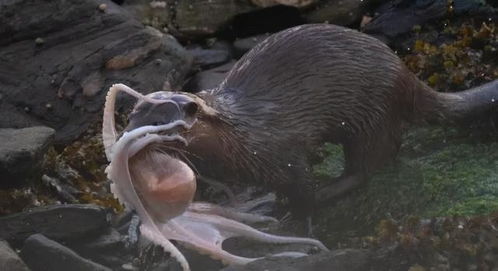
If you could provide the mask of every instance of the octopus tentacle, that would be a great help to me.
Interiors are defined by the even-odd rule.
[[[184,270],[190,270],[188,263],[183,255],[161,232],[157,227],[156,223],[146,210],[139,197],[132,183],[128,165],[129,155],[129,149],[132,144],[141,144],[139,140],[144,140],[144,138],[138,138],[148,133],[152,133],[170,129],[179,123],[170,123],[170,124],[158,126],[147,126],[141,127],[123,135],[119,141],[115,145],[108,173],[108,177],[115,182],[113,189],[113,193],[118,196],[120,201],[125,204],[128,208],[136,210],[143,223],[140,228],[142,234],[154,242],[159,244],[179,262]],[[149,140],[150,137],[145,137],[145,140]]]
[[[186,211],[184,214],[171,220],[162,226],[162,232],[167,238],[176,240],[201,252],[208,254],[213,258],[218,259],[227,264],[244,264],[262,258],[248,258],[234,255],[222,249],[222,245],[223,241],[229,238],[239,236],[254,240],[272,243],[299,243],[317,246],[324,250],[328,250],[322,243],[314,239],[293,237],[286,237],[273,235],[261,232],[251,227],[241,223],[215,215],[209,215]],[[300,252],[289,252],[289,251],[271,255],[274,256],[299,257],[308,255]]]
[[[104,107],[103,118],[102,135],[106,156],[109,160],[111,156],[112,148],[116,141],[117,136],[117,132],[115,128],[115,119],[114,115],[115,107],[115,102],[117,95],[121,90],[139,99],[152,103],[161,103],[166,102],[163,100],[153,99],[142,94],[123,84],[113,84],[110,88],[107,94],[105,103]]]
[[[263,242],[279,244],[292,243],[298,243],[316,246],[317,247],[323,250],[328,251],[328,249],[319,241],[315,239],[307,238],[283,236],[274,235],[262,232],[255,229],[249,226],[236,221],[225,218],[219,216],[211,215],[200,214],[191,212],[185,212],[183,216],[202,221],[207,224],[213,225],[218,229],[223,232],[229,232],[234,234],[231,236],[239,236],[254,240]]]
[[[204,202],[193,202],[188,208],[189,211],[197,213],[215,215],[223,217],[244,223],[268,223],[266,222],[276,223],[279,221],[272,217],[267,216],[248,213],[240,212],[232,208],[222,207],[218,205],[213,204]]]
[[[222,249],[221,245],[223,241],[233,236],[233,234],[228,232],[220,232],[214,227],[201,221],[192,220],[182,215],[173,219],[162,226],[162,233],[169,239],[180,241],[184,246],[192,248],[201,253],[209,255],[213,259],[221,260],[225,264],[230,264],[243,265],[255,260],[255,258],[250,258],[234,255]]]
[[[130,147],[128,151],[129,155],[129,157],[132,157],[138,152],[146,146],[150,144],[155,142],[170,141],[177,141],[181,142],[186,145],[188,144],[186,140],[182,137],[178,135],[173,135],[171,136],[167,135],[147,134],[138,142],[137,142],[131,146]]]

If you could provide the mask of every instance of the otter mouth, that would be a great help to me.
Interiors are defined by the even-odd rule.
[[[107,170],[115,175],[119,172],[125,175],[111,178],[114,185],[110,187],[128,187],[125,192],[115,188],[111,188],[114,194],[125,202],[131,201],[142,206],[157,219],[161,221],[166,221],[183,213],[191,202],[195,193],[196,181],[195,174],[189,166],[179,158],[179,151],[189,143],[185,135],[196,121],[194,117],[186,118],[176,103],[163,97],[145,96],[124,85],[119,84],[112,86],[107,96],[104,111],[102,135],[107,159],[111,162]],[[125,130],[118,134],[115,127],[114,114],[115,99],[119,91],[123,91],[139,99],[138,105],[142,102],[144,106],[157,105],[167,114],[160,121],[169,121],[164,124],[155,121],[151,123],[150,118],[143,122],[136,121],[129,123]],[[133,200],[134,196],[130,196],[129,191],[134,191],[138,198]],[[145,114],[148,119],[151,114]]]
[[[130,150],[131,157],[149,144],[156,142],[160,142],[166,146],[175,147],[183,147],[189,144],[188,132],[197,120],[195,116],[197,110],[197,106],[194,101],[185,96],[173,94],[169,92],[158,92],[144,95],[122,84],[116,84],[111,87],[106,98],[104,110],[102,136],[106,155],[109,161],[112,161],[113,155],[113,149],[118,138],[122,138],[126,136],[132,136],[137,142]],[[118,133],[115,128],[115,119],[114,115],[115,107],[115,102],[117,94],[122,91],[130,95],[136,97],[139,101],[130,115],[129,122],[123,132]],[[145,135],[135,131],[144,129],[148,131]],[[148,136],[148,140],[138,140],[143,138]]]

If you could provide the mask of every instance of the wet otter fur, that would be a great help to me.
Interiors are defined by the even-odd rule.
[[[453,123],[485,113],[495,106],[494,102],[498,97],[498,80],[477,88],[457,93],[439,93],[433,90],[408,70],[398,56],[383,43],[375,38],[351,29],[327,24],[315,24],[299,26],[274,34],[259,44],[239,60],[221,84],[214,89],[203,91],[195,95],[184,93],[185,97],[202,102],[196,109],[197,123],[188,131],[184,132],[190,143],[182,151],[194,164],[199,174],[221,180],[231,180],[267,184],[288,197],[293,210],[304,214],[312,210],[315,201],[326,202],[343,194],[367,180],[374,171],[393,159],[396,155],[401,143],[402,127],[406,123]],[[341,176],[315,192],[312,182],[311,167],[309,158],[325,141],[343,145],[345,160],[345,169]],[[162,104],[150,104],[142,102],[136,106],[127,129],[146,124],[170,122],[171,118],[153,112],[160,110]]]

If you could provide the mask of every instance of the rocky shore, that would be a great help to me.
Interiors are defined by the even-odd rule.
[[[391,46],[413,72],[439,91],[457,91],[498,78],[498,5],[492,1],[472,0],[387,1],[383,0],[258,0],[160,1],[138,0],[113,1],[105,0],[0,0],[0,266],[6,270],[180,270],[180,266],[161,250],[140,237],[137,232],[137,218],[124,210],[109,192],[109,183],[104,172],[107,163],[100,138],[102,109],[107,89],[114,83],[124,83],[144,93],[162,90],[180,90],[194,92],[214,87],[221,82],[236,60],[273,32],[304,23],[330,23],[343,25],[371,34]],[[297,259],[267,258],[242,266],[226,266],[204,255],[182,248],[193,270],[498,270],[496,227],[498,227],[498,147],[495,112],[488,120],[456,129],[423,128],[409,134],[396,164],[379,173],[370,184],[320,211],[315,219],[315,237],[327,244],[331,251]],[[321,151],[322,160],[314,169],[318,181],[332,178],[342,167],[341,150],[326,144]],[[263,247],[241,240],[228,240],[226,249],[248,256],[264,256],[283,247]],[[285,214],[285,207],[272,197],[251,212],[281,217]],[[198,199],[224,204],[226,195],[204,183],[199,183]],[[286,223],[259,226],[262,230],[293,235],[302,235],[299,222]],[[245,200],[268,196],[269,192],[239,184],[233,189]],[[124,125],[132,100],[123,95],[117,103],[118,125]],[[313,248],[291,248],[313,253]]]

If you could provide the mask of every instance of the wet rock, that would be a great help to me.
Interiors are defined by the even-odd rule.
[[[201,69],[205,69],[214,67],[219,66],[228,62],[231,58],[230,52],[226,50],[218,49],[208,49],[196,48],[188,50],[191,55],[193,56],[194,60],[194,65]]]
[[[296,7],[301,8],[306,7],[318,2],[318,0],[252,0],[250,1],[256,5],[263,7],[268,7],[278,5],[284,5]]]
[[[435,1],[407,1],[403,0],[384,4],[377,11],[378,15],[373,18],[369,23],[364,26],[364,32],[369,34],[376,35],[391,39],[398,35],[412,30],[413,26],[422,24],[430,20],[442,17],[447,14],[448,10],[447,1],[433,0]]]
[[[169,32],[180,38],[189,40],[203,38],[217,32],[232,20],[236,16],[242,13],[260,9],[260,7],[254,5],[248,0],[195,0],[173,1],[160,1],[136,0],[125,3],[124,7],[129,10],[138,18],[145,23],[157,27],[167,26]]]
[[[272,34],[261,34],[263,35],[259,35],[246,38],[239,39],[234,42],[234,53],[237,58],[240,57],[250,50],[256,45],[271,35]]]
[[[186,0],[184,1],[175,1],[175,4],[173,8],[175,11],[175,17],[171,19],[173,25],[176,25],[176,30],[182,35],[193,37],[200,37],[216,33],[219,29],[230,21],[234,17],[239,14],[257,9],[257,7],[252,5],[249,1],[225,0]]]
[[[80,255],[86,258],[114,269],[119,269],[123,263],[133,261],[133,255],[128,247],[126,247],[126,237],[122,235],[114,229],[110,228],[102,234],[94,238],[90,238],[81,243],[82,242],[71,243],[70,247]]]
[[[455,13],[459,15],[460,15],[464,13],[473,13],[488,12],[492,12],[491,6],[496,5],[496,1],[490,0],[453,0],[453,3],[452,8]]]
[[[0,128],[0,141],[4,143],[0,145],[0,174],[2,177],[0,183],[0,187],[18,187],[28,182],[28,180],[35,178],[39,172],[40,160],[53,139],[55,131],[51,128],[39,126],[40,127],[34,127],[19,129]]]
[[[359,21],[364,12],[363,7],[369,3],[366,3],[372,1],[356,0],[329,0],[323,2],[315,8],[310,12],[305,15],[306,19],[311,23],[322,23],[326,22],[339,25],[350,25],[355,22]]]
[[[485,12],[492,12],[492,8],[485,6],[484,1],[476,0],[464,0],[452,1],[452,5],[448,7],[448,1],[444,0],[414,1],[410,0],[401,0],[385,3],[376,10],[376,15],[369,23],[364,26],[364,32],[373,35],[378,36],[382,39],[390,40],[401,34],[406,33],[412,30],[414,26],[423,24],[429,21],[441,18],[447,15],[454,14],[460,15],[469,12],[474,13]]]
[[[41,123],[56,130],[55,143],[65,143],[75,138],[88,128],[102,108],[107,88],[113,83],[121,82],[145,92],[161,90],[167,81],[171,85],[180,85],[185,75],[190,69],[191,57],[174,38],[149,27],[145,27],[124,9],[110,1],[104,0],[59,0],[47,2],[42,0],[17,0],[0,2],[0,93],[2,106],[0,110],[0,127],[19,128]],[[98,9],[101,4],[107,5],[104,10]],[[155,59],[161,59],[161,65],[156,64]]]
[[[267,258],[250,263],[244,266],[232,266],[221,269],[224,271],[248,271],[252,270],[293,271],[305,270],[310,271],[321,271],[326,270],[343,271],[368,270],[369,254],[368,250],[347,249],[342,250],[336,250],[306,257],[296,258],[289,258],[279,257]]]
[[[29,271],[28,267],[26,265],[16,253],[12,249],[6,241],[0,240],[0,265],[2,268],[2,270],[15,271]]]
[[[76,240],[83,237],[86,238],[99,234],[109,226],[109,214],[107,210],[101,207],[90,205],[72,204],[74,205],[57,205],[34,208],[24,212],[2,217],[0,217],[0,238],[8,241],[12,244],[17,245],[21,243],[29,236],[36,233],[40,233],[52,239],[69,241],[70,240]]]
[[[41,178],[43,184],[52,191],[53,191],[59,200],[63,203],[78,203],[76,196],[81,195],[82,192],[77,189],[73,186],[69,184],[62,182],[57,178],[51,177],[44,174]]]
[[[224,79],[228,73],[235,63],[236,62],[232,61],[224,65],[211,69],[199,72],[189,79],[183,87],[183,90],[191,92],[197,92],[202,90],[211,89],[217,87]]]
[[[33,234],[25,241],[21,252],[21,256],[27,264],[33,271],[52,270],[79,270],[83,271],[89,270],[110,271],[111,269],[86,259],[80,256],[70,249],[57,242],[50,239],[41,234]]]
[[[213,35],[233,38],[238,37],[245,37],[267,32],[274,32],[306,22],[301,17],[301,12],[305,12],[289,2],[300,3],[316,2],[313,0],[295,1],[277,0],[290,5],[277,5],[271,0],[258,1],[262,5],[256,5],[249,0],[197,0],[175,1],[151,1],[137,0],[124,6],[146,24],[159,28],[164,28],[180,40],[193,41],[213,36]],[[158,5],[159,2],[165,4]]]
[[[212,41],[212,39],[210,43],[209,41],[209,48],[215,50],[222,50],[228,52],[231,59],[233,56],[233,46],[232,42],[227,41],[223,40],[216,40]]]

